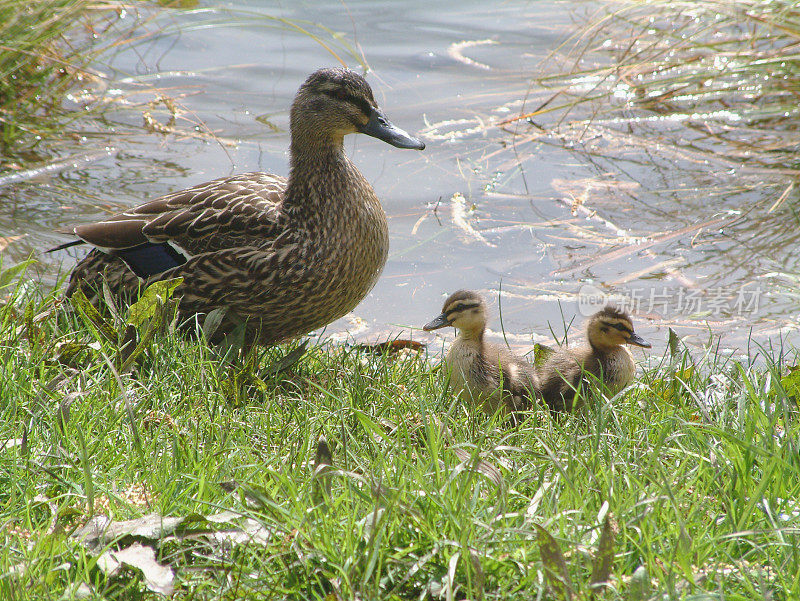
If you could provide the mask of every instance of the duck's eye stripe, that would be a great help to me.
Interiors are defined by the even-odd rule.
[[[371,111],[371,107],[365,99],[351,95],[346,90],[340,89],[333,90],[323,90],[324,94],[341,101],[350,103],[358,107],[365,115],[369,115]]]
[[[457,312],[475,308],[479,307],[481,305],[478,303],[471,303],[469,304],[461,304],[456,307],[449,309],[445,311],[445,315],[449,316],[451,314]]]
[[[623,324],[619,323],[612,323],[603,321],[603,325],[614,328],[622,332],[626,332],[632,335],[633,334],[633,330],[627,326]]]

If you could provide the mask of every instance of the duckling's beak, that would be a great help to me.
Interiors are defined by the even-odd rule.
[[[419,140],[411,136],[406,132],[392,124],[380,110],[376,108],[372,108],[368,122],[359,129],[360,132],[384,141],[398,148],[424,150],[425,144]]]
[[[632,333],[630,337],[626,340],[628,344],[634,345],[645,348],[651,348],[651,344],[647,341],[635,333]]]
[[[423,326],[423,331],[430,331],[451,325],[446,313],[442,313],[430,322]]]

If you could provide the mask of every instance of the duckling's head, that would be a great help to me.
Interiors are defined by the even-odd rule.
[[[312,73],[299,89],[291,108],[290,120],[293,137],[297,136],[322,141],[328,140],[340,143],[344,135],[359,132],[378,138],[396,147],[421,150],[425,147],[423,143],[391,123],[377,106],[371,88],[364,78],[356,72],[343,68],[325,68]]]
[[[459,290],[448,297],[443,306],[441,314],[423,327],[426,332],[448,326],[457,327],[465,337],[479,337],[485,329],[487,318],[487,310],[485,301],[477,292],[465,290]]]
[[[589,319],[587,326],[587,337],[591,346],[597,349],[606,350],[626,344],[634,345],[650,349],[651,344],[636,334],[628,314],[614,307],[607,306]]]

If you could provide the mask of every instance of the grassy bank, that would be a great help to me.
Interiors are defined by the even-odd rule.
[[[142,321],[142,352],[125,374],[114,333],[102,334],[95,315],[68,315],[54,298],[32,285],[15,291],[0,310],[0,596],[10,599],[157,598],[157,591],[182,599],[416,599],[420,598],[549,599],[624,599],[793,599],[799,594],[800,462],[791,377],[782,380],[777,360],[792,364],[795,358],[759,353],[758,361],[726,360],[711,351],[693,359],[677,349],[622,396],[597,404],[585,415],[558,421],[540,413],[513,430],[495,419],[469,413],[447,393],[442,374],[421,354],[384,356],[344,346],[315,346],[296,362],[291,345],[264,352],[256,362],[232,367],[205,345]]]

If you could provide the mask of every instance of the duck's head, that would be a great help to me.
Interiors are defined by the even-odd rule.
[[[425,148],[425,144],[392,124],[376,104],[370,86],[362,76],[346,68],[325,68],[312,73],[299,89],[291,108],[291,128],[293,135],[302,133],[317,139],[327,138],[340,142],[344,135],[360,132],[382,140],[396,147],[421,150]]]
[[[423,327],[426,332],[448,326],[454,326],[467,336],[480,334],[484,331],[487,320],[487,310],[485,301],[477,292],[465,290],[459,290],[448,297],[443,306],[441,314]]]
[[[587,323],[587,339],[592,347],[600,349],[608,349],[627,344],[648,348],[652,345],[635,333],[631,319],[627,313],[611,306],[607,306],[592,316]]]

